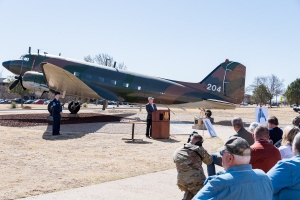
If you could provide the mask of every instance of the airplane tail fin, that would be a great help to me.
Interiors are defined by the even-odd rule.
[[[191,87],[199,91],[202,91],[205,99],[213,99],[232,103],[237,104],[241,103],[244,99],[245,89],[245,83],[246,67],[238,62],[234,62],[226,60],[226,61],[222,63],[217,67],[199,83],[180,83],[186,86]]]

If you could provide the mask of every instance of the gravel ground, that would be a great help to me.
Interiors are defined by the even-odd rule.
[[[145,121],[146,111],[109,109],[105,111],[90,109],[82,109],[80,116],[80,121],[76,123],[74,118],[70,119],[74,123],[62,124],[61,129],[62,136],[51,136],[51,125],[36,123],[49,115],[44,110],[42,115],[39,110],[19,110],[1,109],[0,114],[3,117],[0,122],[7,120],[8,126],[0,126],[0,161],[1,165],[0,172],[0,199],[13,199],[81,187],[160,171],[175,168],[171,158],[175,149],[186,142],[187,134],[191,134],[194,116],[199,116],[199,111],[195,110],[184,111],[179,109],[173,110],[175,114],[171,114],[171,140],[149,140],[144,137],[146,125],[136,125],[136,138],[141,138],[145,141],[138,143],[126,143],[121,137],[131,138],[131,125],[118,122],[121,118],[139,118]],[[242,107],[235,110],[212,110],[215,121],[214,125],[218,138],[210,138],[205,130],[205,147],[210,153],[215,151],[222,143],[219,138],[226,140],[233,132],[230,121],[235,116],[242,117],[247,127],[254,119],[254,107]],[[287,107],[270,109],[268,114],[278,116],[281,128],[290,123],[297,114]],[[102,117],[112,117],[117,121],[112,122],[98,121]],[[91,122],[89,116],[97,119],[97,123],[85,123]],[[34,113],[35,118],[29,120],[29,113]],[[9,113],[13,114],[8,120],[4,117]],[[22,127],[22,123],[35,125]],[[28,118],[20,116],[24,113]],[[17,122],[19,117],[22,122]],[[89,119],[83,122],[84,118]],[[138,188],[135,192],[139,192]]]

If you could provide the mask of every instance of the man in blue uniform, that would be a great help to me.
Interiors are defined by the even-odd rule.
[[[59,100],[60,96],[60,92],[55,92],[55,97],[52,104],[52,115],[53,119],[52,130],[52,135],[61,135],[60,132],[60,123],[62,111],[62,107],[61,104]]]
[[[157,110],[156,106],[153,102],[154,98],[153,97],[149,97],[148,100],[149,102],[150,103],[146,104],[147,116],[147,122],[146,133],[146,137],[149,138],[152,136],[152,112]]]

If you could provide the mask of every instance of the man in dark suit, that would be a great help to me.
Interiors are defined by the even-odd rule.
[[[53,119],[52,128],[52,135],[61,135],[60,132],[60,124],[62,111],[62,107],[60,102],[59,100],[60,96],[60,92],[55,92],[55,97],[52,104],[52,115]]]
[[[237,133],[229,137],[229,139],[232,137],[240,137],[244,139],[248,142],[249,146],[253,144],[254,142],[254,140],[251,133],[244,128],[242,119],[239,117],[234,117],[231,122],[234,130]],[[212,164],[207,165],[207,168],[208,176],[211,176],[216,174],[215,167],[215,165],[222,166],[222,157],[219,155],[215,154],[211,154],[213,158],[213,160]]]
[[[146,136],[147,138],[151,138],[152,134],[152,112],[157,110],[156,106],[153,102],[154,98],[152,97],[148,97],[148,100],[149,102],[150,103],[146,104],[146,109],[148,114],[147,115],[147,121]]]
[[[242,119],[240,117],[236,117],[231,120],[233,128],[236,132],[237,133],[232,136],[237,136],[242,138],[246,140],[250,146],[254,144],[254,140],[252,136],[252,133],[247,130],[244,128]]]

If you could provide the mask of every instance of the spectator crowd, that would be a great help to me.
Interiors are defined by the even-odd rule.
[[[284,128],[284,131],[278,127],[279,123],[275,116],[270,116],[267,121],[267,126],[254,122],[250,124],[249,131],[244,127],[242,119],[238,117],[232,119],[231,123],[234,133],[219,150],[219,153],[209,154],[202,145],[204,141],[202,137],[197,132],[193,132],[188,139],[188,142],[174,152],[173,158],[178,172],[177,179],[177,184],[180,190],[184,191],[183,200],[231,199],[258,200],[262,199],[266,200],[271,199],[277,200],[300,199],[300,131],[299,127],[300,121],[298,117],[292,120],[292,124]],[[215,165],[222,166],[225,170],[216,173]],[[208,177],[205,176],[202,165],[207,164],[207,171]]]

